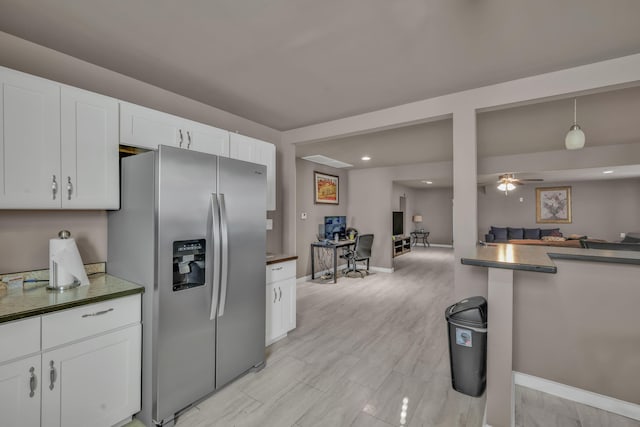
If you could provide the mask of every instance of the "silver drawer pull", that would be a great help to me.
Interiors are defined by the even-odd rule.
[[[282,270],[283,269],[282,265],[281,267],[273,268],[272,267],[272,271]]]
[[[54,366],[54,361],[50,361],[50,382],[49,389],[52,390],[54,389],[54,384],[56,380],[57,376],[55,367]]]
[[[37,378],[34,372],[36,368],[32,367],[29,370],[30,374],[30,378],[29,383],[30,390],[29,397],[32,398],[34,397],[36,388],[37,386]]]
[[[95,313],[85,314],[81,316],[83,318],[95,316],[99,316],[115,310],[113,308],[109,308],[109,309],[101,311],[99,311]]]
[[[282,292],[280,287],[278,287],[279,291],[279,297],[278,301],[280,301],[282,297]]]

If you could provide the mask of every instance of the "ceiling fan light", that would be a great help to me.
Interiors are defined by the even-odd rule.
[[[565,145],[566,149],[570,150],[574,150],[583,148],[585,144],[585,134],[577,124],[571,125],[571,127],[565,138]]]
[[[509,191],[513,191],[516,187],[515,185],[510,182],[506,184],[506,190]]]
[[[497,187],[498,190],[503,191],[507,191],[508,186],[507,185],[507,184],[503,182],[504,183],[500,183]]]

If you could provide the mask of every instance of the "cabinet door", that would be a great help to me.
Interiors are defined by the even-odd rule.
[[[282,289],[282,297],[281,301],[283,320],[283,328],[285,333],[296,328],[296,285],[295,278],[291,278],[278,283],[278,287]]]
[[[184,126],[186,130],[187,140],[187,148],[198,151],[225,157],[229,157],[229,132],[214,127],[191,121],[185,121]]]
[[[165,113],[132,104],[120,102],[120,141],[122,144],[150,149],[157,149],[158,145],[182,146],[182,142],[186,145],[186,135],[181,132],[180,126],[183,119]]]
[[[19,72],[0,67],[1,100],[0,105],[0,208],[47,209],[60,207],[62,182],[60,174],[60,87],[55,83]]]
[[[275,145],[253,138],[234,133],[229,133],[229,157],[264,165],[267,167],[267,210],[275,210],[276,206],[276,152]]]
[[[37,355],[0,366],[0,424],[7,427],[40,427],[40,399],[41,381],[40,368],[41,356]]]
[[[282,307],[279,298],[278,287],[277,283],[266,285],[266,337],[265,342],[267,346],[272,343],[274,339],[280,336],[284,333],[282,319]]]
[[[43,353],[42,358],[42,371],[45,377],[42,383],[42,427],[60,427],[111,426],[140,411],[141,325],[135,325],[127,328]]]
[[[118,104],[118,100],[63,85],[61,92],[61,110],[62,186],[60,194],[63,208],[90,209],[119,209]]]

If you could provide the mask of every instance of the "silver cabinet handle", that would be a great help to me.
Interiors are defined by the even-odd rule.
[[[115,310],[112,308],[108,308],[110,309],[100,311],[93,313],[85,314],[81,316],[83,318],[102,315]]]
[[[192,141],[191,139],[191,135],[189,131],[185,132],[187,133],[187,141],[188,139],[187,149],[189,149]]]
[[[280,287],[278,288],[279,290],[279,297],[278,301],[281,301],[282,296],[282,292]]]
[[[34,397],[36,388],[37,386],[37,378],[34,372],[36,368],[32,367],[29,370],[30,374],[29,385],[30,390],[29,397],[32,398]]]
[[[274,293],[274,304],[277,300],[277,292],[275,288],[273,289]]]
[[[68,200],[71,200],[71,197],[73,189],[73,184],[72,184],[70,176],[68,176],[67,188],[68,194]]]
[[[52,197],[54,201],[56,198],[56,194],[58,190],[58,186],[55,175],[53,175],[52,180],[52,187],[51,185],[52,192]]]
[[[181,129],[179,129],[179,137],[180,137],[179,141],[179,145],[180,149],[182,147],[183,139],[183,134]]]
[[[281,266],[282,267],[272,268],[272,271],[276,271],[281,270],[284,268]]]
[[[50,373],[49,371],[50,382],[49,389],[52,390],[54,389],[54,384],[56,380],[57,376],[56,370],[54,366],[54,361],[51,360],[50,363]]]

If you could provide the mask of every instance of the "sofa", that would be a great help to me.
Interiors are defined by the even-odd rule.
[[[504,243],[524,245],[550,246],[580,248],[582,243],[588,236],[572,235],[567,238],[564,237],[559,228],[548,228],[544,229],[538,228],[510,227],[496,227],[492,226],[489,232],[485,236],[485,242],[490,243]]]

